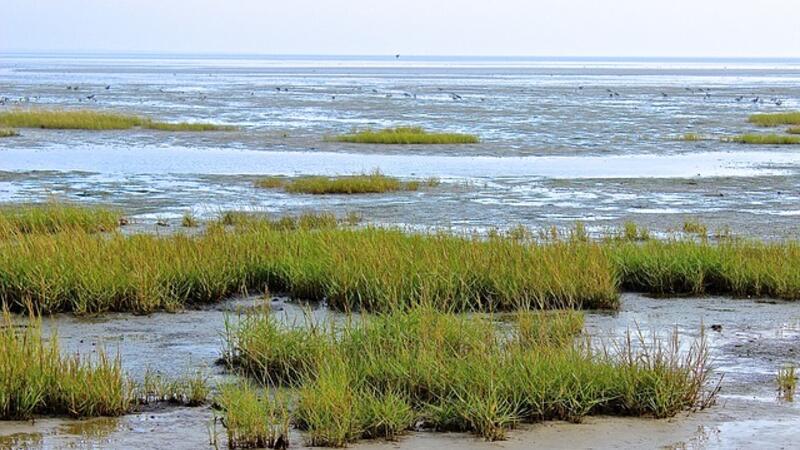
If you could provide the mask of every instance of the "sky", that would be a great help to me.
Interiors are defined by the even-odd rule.
[[[191,53],[216,53],[382,55],[398,53],[408,55],[584,56],[721,57],[800,57],[800,0],[379,0],[9,0],[4,0],[0,25],[0,52],[21,51]]]

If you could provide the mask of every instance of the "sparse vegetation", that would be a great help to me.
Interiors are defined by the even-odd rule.
[[[321,195],[326,194],[352,194],[381,193],[399,191],[415,191],[419,189],[421,182],[417,181],[403,182],[397,178],[384,175],[376,169],[373,173],[332,177],[322,176],[310,176],[287,179],[272,177],[260,179],[255,182],[255,187],[266,188],[282,188],[287,192]],[[438,186],[438,180],[434,178],[425,180],[426,186]]]
[[[505,433],[518,423],[557,419],[578,422],[585,416],[599,413],[661,417],[670,417],[683,410],[707,405],[711,398],[705,391],[708,373],[705,340],[697,341],[688,353],[682,353],[676,334],[672,340],[651,342],[639,335],[598,349],[574,338],[582,329],[582,315],[573,311],[551,312],[518,312],[499,324],[491,316],[442,313],[425,307],[406,311],[352,319],[343,323],[310,323],[298,328],[283,326],[267,313],[249,315],[227,335],[231,352],[227,360],[259,380],[282,383],[297,390],[297,404],[291,413],[294,423],[306,432],[307,445],[340,447],[362,438],[394,438],[417,423],[434,430],[472,431],[488,440],[504,439]]]
[[[746,144],[765,145],[795,145],[800,144],[800,136],[792,135],[766,134],[745,134],[741,135],[723,139],[729,143],[730,142]]]
[[[787,133],[790,134],[800,134],[800,126],[794,126],[796,127],[791,127],[787,129]]]
[[[0,138],[18,136],[19,134],[15,129],[9,128],[0,128]]]
[[[187,228],[196,228],[199,224],[197,219],[192,212],[187,212],[183,214],[181,222],[181,226]]]
[[[776,379],[778,386],[779,397],[787,401],[793,401],[793,397],[796,390],[797,383],[796,366],[791,365],[780,368],[779,370]]]
[[[678,137],[678,140],[685,141],[689,141],[689,142],[706,140],[707,138],[700,134],[696,133],[686,133]]]
[[[0,126],[23,128],[63,129],[102,130],[123,130],[138,127],[166,131],[208,131],[231,130],[236,127],[204,123],[171,123],[155,121],[146,117],[110,111],[100,111],[81,109],[70,110],[48,109],[20,109],[0,112]]]
[[[135,388],[135,396],[140,404],[163,403],[177,404],[187,406],[199,406],[205,404],[210,396],[211,390],[206,375],[199,371],[192,374],[174,378],[165,377],[160,373],[148,370],[145,374],[142,383]]]
[[[420,127],[399,127],[397,128],[388,128],[380,130],[367,130],[345,135],[333,136],[330,140],[340,142],[370,144],[473,144],[479,142],[479,138],[475,135],[455,133],[435,133],[429,132]]]
[[[777,113],[759,114],[755,114],[750,116],[748,120],[751,123],[761,126],[768,127],[784,125],[800,125],[800,111],[796,112]]]
[[[697,235],[703,237],[707,236],[708,232],[708,229],[706,225],[698,221],[694,220],[688,220],[683,223],[681,230],[685,233]]]

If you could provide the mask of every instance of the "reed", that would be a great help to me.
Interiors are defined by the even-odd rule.
[[[476,135],[453,133],[435,133],[429,132],[420,127],[398,127],[396,128],[388,128],[380,130],[366,130],[350,134],[335,136],[328,139],[337,142],[355,143],[366,144],[472,144],[481,142]]]
[[[428,429],[470,431],[490,440],[503,439],[507,431],[523,421],[566,420],[576,422],[591,414],[670,417],[683,410],[706,406],[714,395],[706,390],[708,377],[707,348],[703,339],[682,348],[675,335],[665,340],[635,334],[606,345],[593,346],[575,336],[582,328],[582,314],[570,310],[556,313],[518,312],[498,323],[492,315],[455,315],[423,307],[373,316],[354,317],[343,322],[311,322],[298,327],[281,324],[267,313],[252,313],[228,335],[231,362],[259,380],[285,383],[296,392],[297,401],[290,415],[298,428],[306,431],[307,445],[340,447],[363,438],[394,438],[417,423]],[[297,346],[298,341],[314,344]],[[261,374],[252,370],[260,366]]]

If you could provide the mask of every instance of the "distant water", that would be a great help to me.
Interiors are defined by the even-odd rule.
[[[752,234],[787,235],[797,231],[792,219],[800,209],[800,149],[720,143],[718,137],[759,130],[745,122],[749,113],[800,110],[800,59],[713,59],[537,58],[302,56],[0,54],[0,109],[37,106],[103,108],[142,114],[170,121],[208,121],[241,126],[241,132],[196,134],[144,131],[100,132],[24,130],[20,138],[0,140],[0,200],[21,201],[56,195],[124,205],[144,215],[176,215],[189,208],[204,210],[242,206],[285,212],[307,207],[359,211],[369,219],[400,224],[469,227],[566,224],[580,219],[607,226],[631,219],[665,228],[687,215],[740,228]],[[297,196],[252,189],[252,179],[234,174],[347,173],[376,166],[399,176],[439,175],[449,181],[441,189],[415,194],[346,199]],[[483,143],[472,146],[364,146],[324,142],[324,136],[360,128],[406,125],[479,134]],[[685,142],[674,139],[687,131],[711,136],[709,141]]]

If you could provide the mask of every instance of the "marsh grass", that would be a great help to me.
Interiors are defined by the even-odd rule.
[[[431,187],[438,186],[439,182],[435,177],[420,181],[415,180],[404,182],[397,178],[384,175],[378,169],[370,173],[332,177],[324,176],[309,176],[285,179],[277,177],[270,177],[257,180],[255,186],[261,188],[283,188],[286,192],[318,195],[329,194],[354,194],[381,193],[399,191],[417,191],[422,184]]]
[[[800,136],[792,135],[766,134],[745,134],[736,136],[723,139],[727,142],[731,142],[744,144],[765,145],[795,145],[800,144]]]
[[[11,128],[0,128],[0,138],[18,136],[19,134],[15,129]]]
[[[181,222],[181,226],[187,228],[195,228],[199,226],[199,223],[195,215],[191,212],[185,212],[182,217]]]
[[[26,325],[19,326],[5,310],[2,314],[0,330],[0,419],[28,419],[36,415],[66,415],[74,417],[118,416],[128,411],[133,401],[133,387],[123,374],[119,358],[111,358],[102,349],[92,358],[75,355],[62,357],[56,334],[45,338],[42,333],[39,319],[32,317]]]
[[[55,202],[47,202],[39,204],[12,204],[0,205],[0,238],[8,237],[20,234],[49,234],[63,232],[80,231],[90,233],[112,231],[118,227],[121,216],[119,212],[111,208],[96,206],[81,206],[76,204]]]
[[[135,387],[134,394],[139,404],[167,403],[193,407],[203,405],[208,401],[211,391],[208,381],[208,377],[201,371],[197,371],[191,374],[177,377],[167,377],[151,370],[146,370],[142,383]]]
[[[758,114],[754,114],[749,117],[748,122],[761,126],[768,127],[784,125],[800,125],[800,111],[796,112],[778,113]]]
[[[789,134],[800,134],[800,126],[795,126],[787,129],[786,132]]]
[[[222,422],[226,430],[228,443],[228,448],[271,448],[284,449],[289,446],[289,437],[290,419],[288,401],[285,396],[276,391],[272,392],[260,389],[247,382],[236,384],[229,384],[223,385],[215,399],[215,407],[220,411]]]
[[[123,130],[138,127],[156,130],[169,131],[222,131],[235,129],[235,127],[203,123],[170,123],[155,121],[146,117],[109,111],[101,111],[81,109],[70,110],[48,109],[19,109],[0,112],[0,126],[24,128],[61,129],[106,130]]]
[[[708,227],[704,224],[696,220],[686,220],[682,225],[681,229],[684,233],[697,235],[703,237],[707,236],[708,232]]]
[[[786,401],[793,401],[794,394],[796,390],[797,382],[796,367],[792,365],[783,367],[777,372],[776,380],[778,387],[778,393],[780,398]]]
[[[682,135],[678,136],[677,140],[691,142],[706,140],[709,138],[697,133],[685,133]]]
[[[637,334],[604,346],[593,346],[575,336],[582,330],[583,315],[571,310],[547,313],[519,311],[499,322],[490,315],[456,315],[424,307],[382,315],[354,317],[344,322],[311,322],[301,326],[285,326],[267,313],[253,313],[233,328],[228,337],[228,362],[260,380],[287,385],[295,390],[297,400],[291,413],[293,424],[305,431],[308,445],[340,447],[363,438],[393,439],[416,423],[437,431],[471,431],[489,440],[503,439],[507,431],[519,423],[558,419],[577,422],[587,415],[600,414],[670,417],[683,410],[706,406],[711,399],[705,389],[708,375],[707,349],[702,338],[684,353],[675,333],[671,339],[647,339]]]
[[[327,140],[338,142],[370,144],[472,144],[481,142],[476,135],[453,133],[437,133],[429,132],[420,127],[400,127],[396,128],[388,128],[380,130],[367,130],[354,133],[335,136]]]

